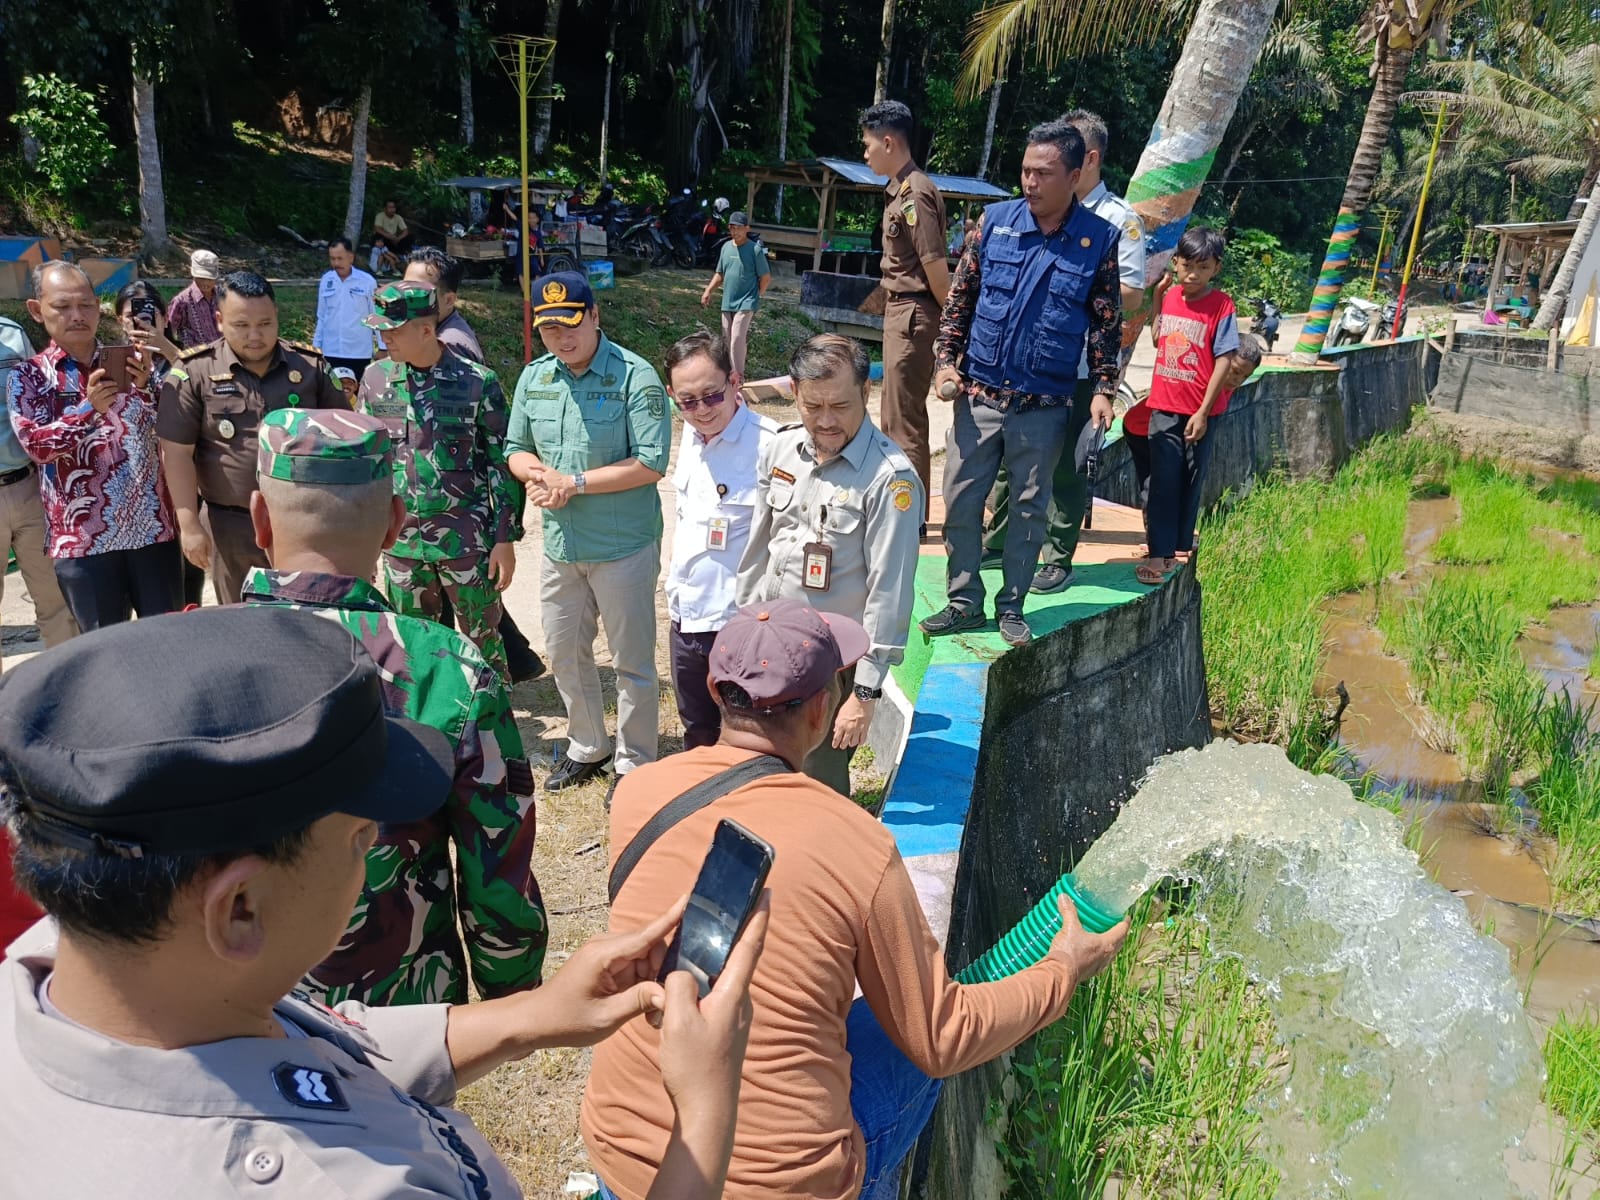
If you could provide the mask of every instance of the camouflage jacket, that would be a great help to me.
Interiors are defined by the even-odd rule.
[[[434,562],[488,553],[494,544],[519,540],[524,491],[508,470],[505,453],[510,406],[494,372],[443,345],[441,359],[424,372],[393,359],[380,359],[368,366],[361,385],[358,409],[385,421],[394,442],[394,488],[406,507],[407,519],[390,554]]]
[[[252,569],[243,586],[243,603],[311,608],[344,626],[380,664],[389,711],[445,733],[454,746],[455,780],[450,799],[433,817],[419,823],[384,827],[367,859],[367,878],[350,925],[332,955],[309,974],[305,983],[328,1005],[351,999],[374,1005],[467,1001],[467,963],[475,986],[487,998],[538,985],[548,936],[546,920],[531,861],[536,829],[531,779],[504,685],[465,638],[436,622],[397,615],[367,581],[342,575]],[[466,949],[457,932],[458,915]]]

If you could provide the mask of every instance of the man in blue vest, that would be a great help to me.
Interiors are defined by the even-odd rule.
[[[1022,610],[1047,532],[1046,514],[1054,474],[1070,421],[1080,355],[1086,351],[1093,395],[1114,396],[1119,372],[1121,313],[1117,228],[1088,210],[1075,196],[1086,151],[1081,132],[1062,118],[1031,129],[1022,165],[1022,198],[986,207],[978,239],[969,240],[944,307],[935,347],[936,391],[956,405],[948,439],[944,487],[948,606],[919,623],[925,633],[938,636],[984,626],[985,589],[980,576],[985,501],[1003,462],[1011,483],[1011,515],[1003,559],[1003,584],[995,600],[1000,636],[1011,646],[1032,640]]]

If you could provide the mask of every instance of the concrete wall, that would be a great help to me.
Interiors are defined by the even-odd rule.
[[[1596,384],[1588,375],[1545,370],[1542,366],[1517,365],[1472,353],[1452,351],[1443,355],[1437,382],[1429,401],[1431,405],[1448,411],[1515,422],[1566,435],[1583,435],[1592,432],[1592,414]]]

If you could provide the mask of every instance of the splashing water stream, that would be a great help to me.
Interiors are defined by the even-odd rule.
[[[1513,1194],[1504,1153],[1525,1134],[1539,1099],[1544,1069],[1537,1041],[1520,1001],[1505,947],[1475,931],[1462,902],[1429,879],[1404,843],[1394,815],[1358,801],[1341,781],[1297,770],[1277,747],[1219,741],[1200,751],[1184,750],[1157,761],[1139,792],[1073,870],[1079,889],[1108,911],[1121,912],[1166,877],[1191,881],[1198,912],[1211,927],[1213,948],[1237,956],[1263,985],[1292,1061],[1287,1079],[1260,1101],[1285,1197],[1405,1197],[1409,1200],[1501,1200]]]

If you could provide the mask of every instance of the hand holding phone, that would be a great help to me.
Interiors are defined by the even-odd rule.
[[[707,997],[725,968],[730,954],[760,901],[776,853],[770,845],[734,821],[724,819],[718,822],[711,846],[657,977],[663,984],[673,971],[686,970],[694,979],[701,999]]]
[[[119,393],[129,388],[129,361],[137,352],[133,345],[109,345],[100,347],[101,366],[106,371],[106,377],[116,388]]]

